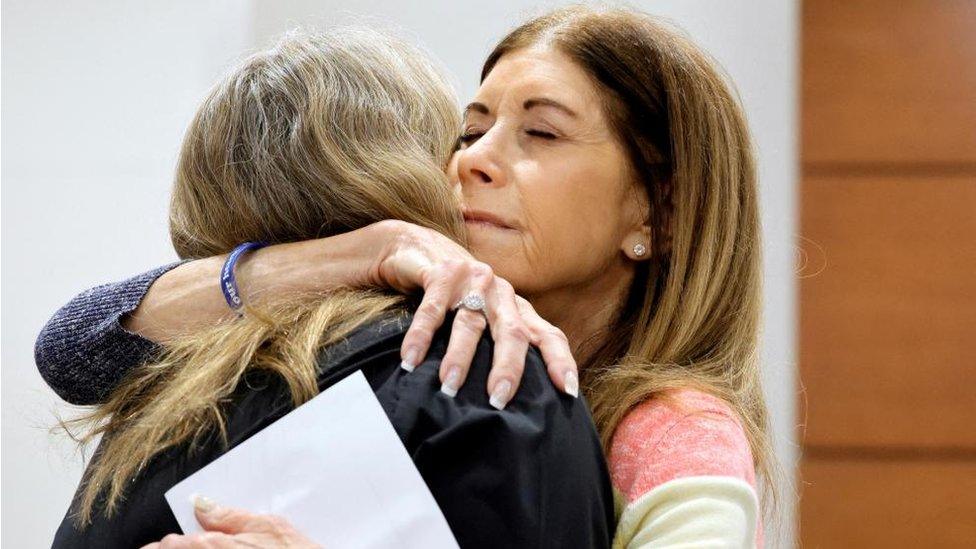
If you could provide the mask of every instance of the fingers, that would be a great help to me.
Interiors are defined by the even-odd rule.
[[[250,547],[275,547],[299,549],[321,549],[321,547],[302,535],[285,518],[275,515],[250,513],[243,510],[219,506],[209,499],[201,496],[194,496],[193,501],[196,519],[205,531],[188,535],[170,534],[158,542],[145,545],[142,549],[226,549]]]
[[[579,393],[578,365],[572,355],[568,340],[563,332],[540,317],[530,303],[520,296],[516,296],[516,303],[522,317],[529,328],[532,344],[538,347],[547,368],[548,373],[556,388],[576,398]]]
[[[504,409],[517,390],[524,371],[526,354],[529,346],[529,331],[521,317],[515,301],[515,294],[511,285],[503,279],[495,277],[487,298],[487,314],[491,333],[495,343],[492,367],[488,381],[489,403],[498,410]]]
[[[426,285],[424,295],[401,345],[401,366],[409,372],[416,368],[425,358],[435,333],[443,324],[448,310],[464,296],[471,292],[483,293],[490,283],[494,273],[488,265],[474,260],[455,259],[430,267],[424,277]],[[459,360],[467,351],[455,341],[454,358]],[[462,322],[467,322],[470,327],[475,328],[475,322],[462,316]],[[466,369],[471,363],[469,357],[459,365]],[[441,376],[442,382],[447,379],[448,370],[444,369]],[[473,347],[470,351],[473,357]]]
[[[411,373],[424,360],[436,332],[442,325],[449,309],[464,296],[470,293],[478,293],[485,298],[485,315],[463,308],[458,311],[453,324],[449,343],[439,371],[442,392],[451,397],[455,396],[467,377],[476,349],[487,323],[495,342],[492,367],[488,382],[489,403],[499,410],[504,409],[517,391],[524,371],[526,354],[530,343],[537,345],[546,364],[548,374],[558,389],[576,397],[579,391],[578,371],[565,335],[538,315],[527,301],[515,295],[512,285],[495,275],[487,264],[468,259],[455,259],[427,267],[421,277],[425,283],[425,293],[401,345],[401,367]]]
[[[193,500],[195,516],[201,527],[206,530],[232,534],[249,531],[256,531],[261,529],[256,528],[264,515],[258,515],[239,509],[229,507],[219,506],[208,498],[201,496],[194,496]]]
[[[481,312],[470,310],[462,307],[458,310],[453,323],[447,350],[442,360],[439,375],[442,383],[441,392],[453,398],[464,382],[469,371],[478,344],[487,325],[487,320]],[[464,294],[475,293],[483,297],[487,294],[494,278],[491,269],[485,264],[482,268],[476,269],[471,278],[468,288]]]
[[[401,345],[401,367],[410,373],[425,359],[434,335],[443,323],[447,312],[453,304],[463,277],[462,266],[457,262],[450,262],[438,267],[430,267],[430,274],[426,277],[429,281],[420,304],[415,313],[413,319]]]
[[[189,535],[169,534],[160,541],[146,545],[141,549],[233,549],[249,547],[256,547],[253,543],[239,537],[218,532],[203,532]]]

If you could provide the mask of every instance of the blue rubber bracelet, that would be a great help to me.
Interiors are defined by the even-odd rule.
[[[231,309],[239,313],[243,305],[239,290],[234,273],[234,268],[241,256],[250,251],[254,251],[268,245],[262,242],[246,242],[235,247],[226,260],[222,268],[220,281],[223,294],[228,305]]]

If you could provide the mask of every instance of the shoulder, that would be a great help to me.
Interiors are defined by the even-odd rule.
[[[625,416],[615,431],[609,455],[609,465],[614,486],[629,502],[670,481],[681,478],[707,476],[731,477],[744,481],[755,489],[755,473],[752,455],[745,432],[736,414],[728,404],[719,398],[698,390],[682,389],[667,392],[638,405]]]
[[[502,411],[490,406],[487,384],[492,364],[493,342],[488,332],[478,342],[466,380],[453,398],[441,392],[438,374],[450,335],[450,321],[447,326],[436,333],[426,358],[411,373],[393,365],[384,366],[374,381],[374,390],[417,467],[463,546],[484,545],[486,538],[500,546],[609,546],[613,525],[613,495],[599,437],[584,401],[559,393],[550,381],[539,351],[529,348],[518,391]]]

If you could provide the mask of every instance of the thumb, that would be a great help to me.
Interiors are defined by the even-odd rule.
[[[236,534],[249,530],[248,527],[256,515],[240,509],[220,506],[206,496],[194,495],[192,500],[197,521],[204,530],[220,532],[228,534]]]

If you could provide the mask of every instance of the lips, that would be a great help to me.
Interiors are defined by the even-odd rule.
[[[495,226],[504,229],[513,230],[514,228],[511,223],[508,222],[496,215],[484,211],[470,210],[464,209],[463,214],[465,222],[478,223],[482,223]]]

